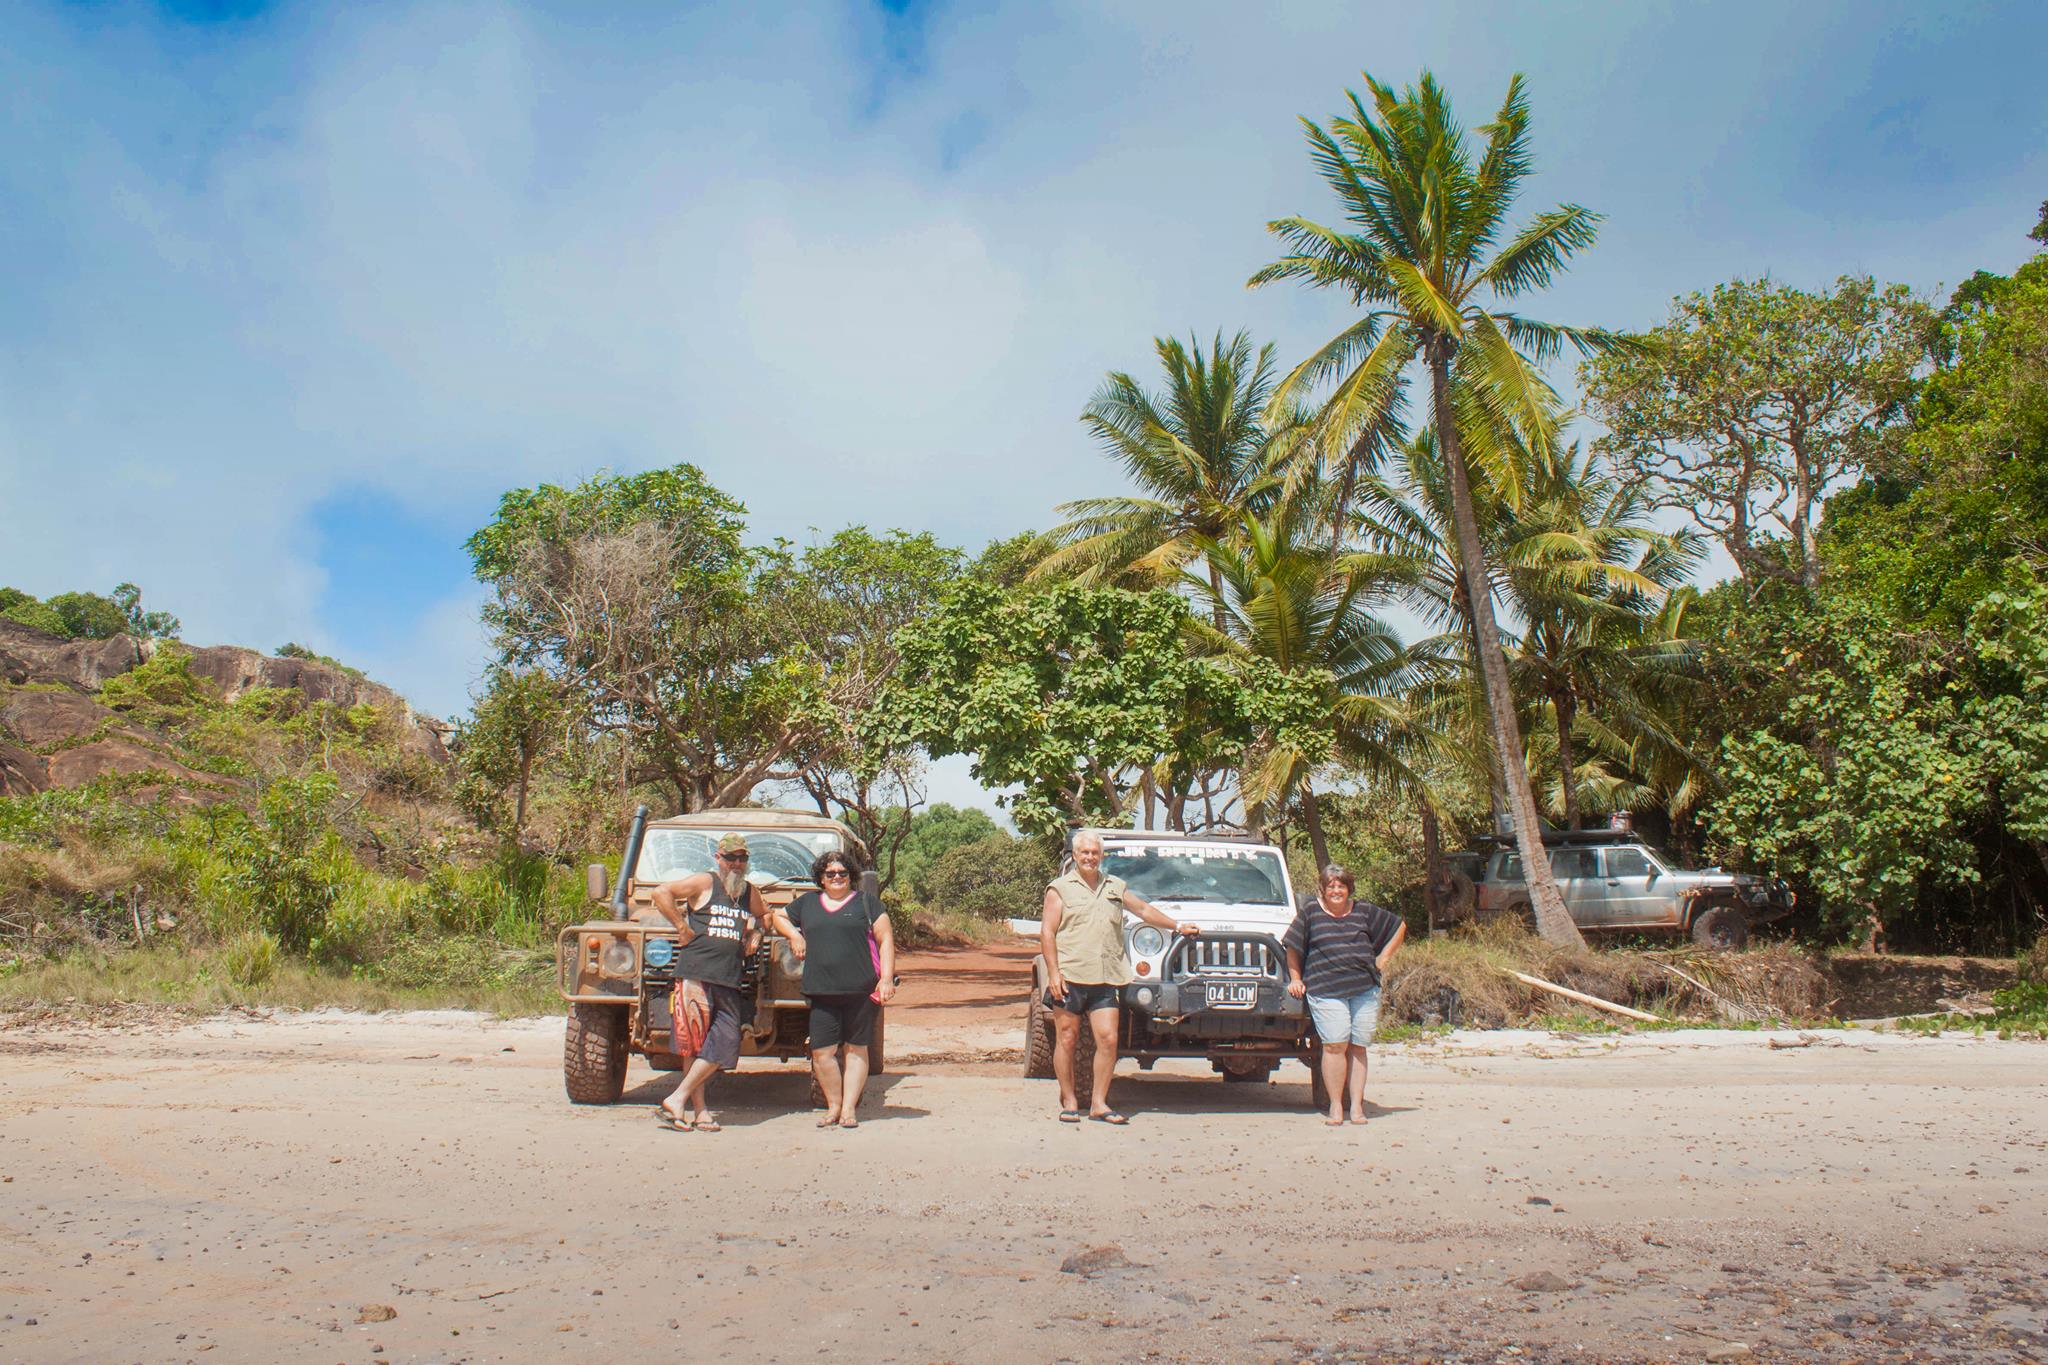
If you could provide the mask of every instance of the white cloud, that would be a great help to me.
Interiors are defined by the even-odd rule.
[[[42,592],[133,577],[202,639],[321,641],[323,576],[304,528],[308,508],[337,489],[380,489],[416,511],[488,503],[507,486],[692,459],[750,504],[763,535],[856,521],[929,528],[964,544],[1050,521],[1050,506],[1109,478],[1073,418],[1108,368],[1148,373],[1152,335],[1250,327],[1294,353],[1338,325],[1337,300],[1241,286],[1267,254],[1266,218],[1331,208],[1303,154],[1295,115],[1328,115],[1362,66],[1403,83],[1432,62],[1476,124],[1518,66],[1532,73],[1541,172],[1530,203],[1578,199],[1608,212],[1607,242],[1544,305],[1562,319],[1647,323],[1674,292],[1764,268],[1807,282],[1858,268],[1927,285],[2014,261],[2045,175],[2042,114],[1996,94],[2025,12],[1922,32],[1862,7],[1735,22],[1690,10],[1562,13],[1346,5],[1102,10],[1076,4],[933,12],[911,65],[889,63],[883,19],[862,4],[703,10],[592,24],[585,9],[427,3],[283,11],[247,28],[194,35],[140,10],[89,23],[76,9],[15,7],[0,28],[0,299],[0,579]],[[459,702],[482,650],[458,619],[475,591],[453,583],[441,604],[366,653],[431,708]],[[1945,153],[1931,160],[1886,109],[1891,74],[1921,60],[1931,81],[1968,59],[1983,70],[1924,115]],[[1845,202],[1912,202],[1914,174],[1941,178],[1931,203],[1865,222],[1799,191],[1820,163]]]

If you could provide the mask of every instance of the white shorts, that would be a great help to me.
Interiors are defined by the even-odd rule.
[[[1306,995],[1306,1003],[1318,1036],[1325,1045],[1353,1044],[1363,1046],[1370,1043],[1376,1027],[1381,1005],[1381,989],[1375,986],[1353,997],[1339,998]]]

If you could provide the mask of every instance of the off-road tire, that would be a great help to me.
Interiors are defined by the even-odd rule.
[[[1054,1042],[1053,1022],[1039,992],[1035,989],[1028,1005],[1025,1026],[1024,1074],[1027,1079],[1052,1079],[1055,1074],[1053,1064]]]
[[[1073,1074],[1077,1097],[1086,1105],[1092,1095],[1095,1043],[1092,1029],[1087,1015],[1081,1015],[1075,1050]]]
[[[1326,1112],[1330,1103],[1330,1094],[1322,1070],[1319,1050],[1305,1059],[1311,1076],[1311,1107],[1320,1112]]]
[[[565,1031],[564,1060],[564,1084],[569,1101],[580,1104],[611,1104],[621,1099],[630,1054],[627,1041],[628,1009],[624,1006],[572,1003]]]
[[[883,1075],[885,1067],[885,1028],[887,1012],[886,1007],[877,1004],[869,1049],[869,1074],[871,1078]]]
[[[1722,904],[1710,906],[1695,917],[1691,927],[1691,937],[1698,946],[1716,951],[1739,951],[1747,947],[1749,940],[1749,924],[1747,915],[1738,907]]]

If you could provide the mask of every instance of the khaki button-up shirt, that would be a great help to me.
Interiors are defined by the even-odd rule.
[[[1068,873],[1052,881],[1049,888],[1058,896],[1063,910],[1055,938],[1061,976],[1070,984],[1123,986],[1133,979],[1124,941],[1124,880],[1104,873],[1098,887],[1091,889],[1078,873]]]

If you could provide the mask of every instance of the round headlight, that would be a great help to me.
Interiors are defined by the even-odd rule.
[[[635,964],[635,955],[633,947],[629,941],[622,939],[613,939],[602,951],[600,958],[600,968],[603,974],[611,976],[627,976],[632,974]]]
[[[1132,938],[1132,948],[1137,955],[1147,957],[1158,954],[1165,945],[1165,935],[1159,928],[1146,924],[1134,931]]]

